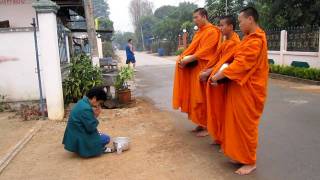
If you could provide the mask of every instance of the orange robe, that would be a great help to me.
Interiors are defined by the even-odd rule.
[[[201,84],[199,87],[199,72],[204,69],[209,59],[212,59],[217,49],[218,45],[220,41],[220,30],[215,26],[209,23],[198,30],[189,46],[183,53],[180,57],[180,59],[188,55],[194,55],[199,63],[196,66],[192,67],[179,68],[178,61],[176,65],[173,89],[173,109],[179,109],[183,112],[188,113],[188,117],[195,123],[201,126],[206,127],[206,106],[204,102],[199,101],[205,93],[205,84]]]
[[[211,84],[210,86],[210,81],[208,81],[206,90],[207,114],[207,129],[210,135],[216,142],[221,144],[223,140],[223,134],[224,114],[225,110],[226,90],[226,84],[220,84],[214,88]],[[224,63],[230,63],[233,59],[233,55],[237,45],[240,43],[240,39],[237,33],[233,32],[232,36],[227,40],[222,43],[217,52],[214,59],[210,60],[206,68],[213,68],[212,72],[209,79],[217,72]]]
[[[247,36],[242,40],[237,49],[234,56],[234,61],[224,70],[223,74],[231,80],[228,84],[227,91],[226,108],[224,134],[224,137],[222,145],[223,151],[226,155],[232,159],[244,164],[252,164],[256,163],[256,152],[258,141],[258,128],[259,120],[262,115],[266,98],[269,68],[267,54],[267,42],[265,33],[262,29],[258,28],[255,32]]]

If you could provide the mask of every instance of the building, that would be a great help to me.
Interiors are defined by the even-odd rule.
[[[53,1],[47,0],[0,0],[0,56],[16,57],[17,61],[8,62],[0,64],[0,94],[6,96],[6,100],[10,102],[15,102],[39,100],[40,95],[37,68],[36,53],[38,50],[39,56],[41,81],[43,92],[46,102],[49,119],[62,119],[64,114],[64,109],[62,87],[62,82],[65,66],[69,63],[71,54],[74,52],[74,37],[84,34],[83,38],[86,38],[86,28],[77,28],[73,26],[75,20],[80,19],[85,23],[85,12],[84,5],[82,0],[57,0]],[[34,29],[31,24],[35,18],[36,26],[36,36],[38,47],[36,49],[35,42]],[[97,49],[102,51],[102,47]]]

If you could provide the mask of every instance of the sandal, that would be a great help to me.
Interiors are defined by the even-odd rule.
[[[103,153],[107,154],[105,153],[112,153],[116,151],[112,148],[106,147],[105,147],[103,151]]]

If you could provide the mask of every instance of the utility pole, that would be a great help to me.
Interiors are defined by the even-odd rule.
[[[140,28],[141,38],[142,46],[143,50],[145,50],[144,39],[144,37],[143,32],[141,19],[142,15],[142,9],[141,5],[142,5],[140,0],[138,0],[138,5],[139,9],[138,7],[139,15],[138,19],[139,17],[139,22],[138,22],[140,27],[139,30]]]
[[[93,65],[95,65],[99,66],[99,56],[97,44],[96,33],[94,20],[93,9],[93,5],[92,0],[83,0],[85,12],[86,21],[88,37],[89,45],[90,45],[92,61]]]
[[[142,42],[142,46],[143,50],[145,50],[144,37],[142,28],[142,24],[140,22],[140,29]]]
[[[226,0],[225,3],[225,14],[228,15],[228,0]]]

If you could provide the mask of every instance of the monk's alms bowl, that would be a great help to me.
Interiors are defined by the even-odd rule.
[[[117,137],[113,138],[113,141],[114,149],[117,150],[121,149],[121,151],[125,151],[129,149],[130,145],[130,143],[129,145],[130,141],[128,137]]]

